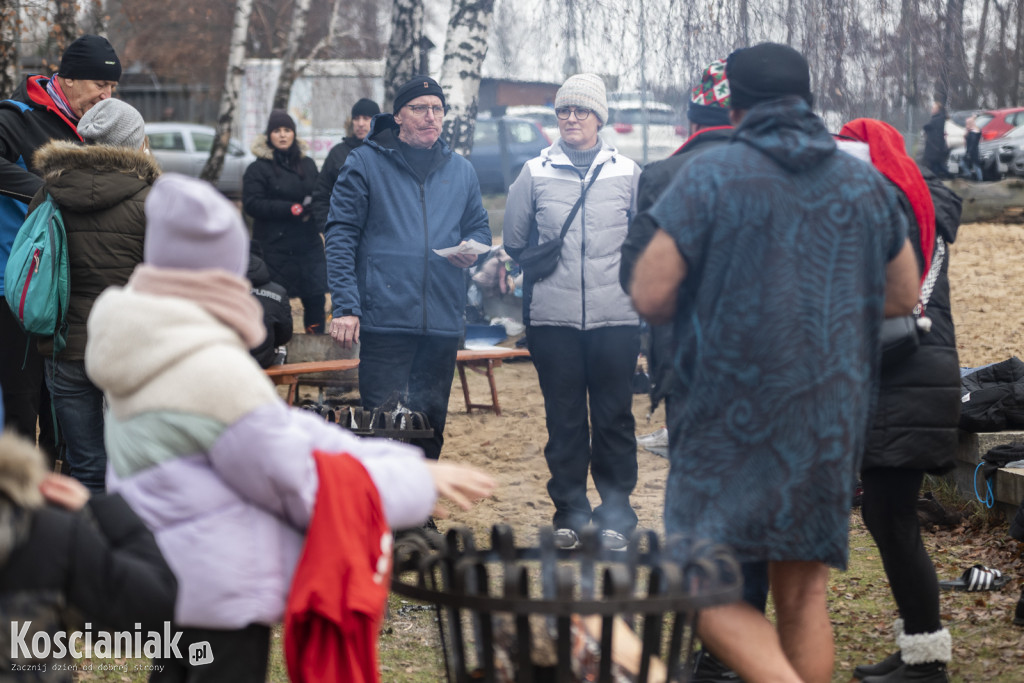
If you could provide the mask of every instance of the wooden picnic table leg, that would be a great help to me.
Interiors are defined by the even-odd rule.
[[[493,410],[497,416],[501,416],[501,412],[496,384],[493,372],[495,361],[491,359],[488,359],[486,372],[491,392]],[[499,360],[497,364],[501,364]]]
[[[467,414],[471,414],[472,411],[468,385],[465,370],[465,363],[457,360],[457,367],[460,378],[466,406]]]

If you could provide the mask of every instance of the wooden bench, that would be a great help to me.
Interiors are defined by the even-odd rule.
[[[266,374],[271,378],[275,385],[288,385],[287,403],[293,405],[297,397],[297,392],[303,375],[325,372],[338,372],[350,370],[357,368],[359,364],[359,359],[338,359],[334,360],[302,362],[271,366],[265,369]]]
[[[496,384],[493,372],[494,367],[500,366],[503,360],[513,358],[529,358],[529,350],[512,348],[497,348],[495,349],[467,349],[459,350],[457,354],[457,367],[463,391],[467,413],[472,414],[472,409],[491,410],[498,416],[502,416]],[[487,377],[491,393],[491,404],[476,404],[471,402],[469,390],[465,372],[467,368],[479,374],[483,374]]]
[[[955,483],[962,497],[968,500],[976,500],[975,489],[981,497],[986,497],[986,482],[978,466],[985,454],[994,446],[1024,441],[1024,431],[1009,431],[982,433],[972,433],[961,430],[955,470],[945,475]],[[994,506],[1005,513],[1012,514],[1024,496],[1024,469],[1008,468],[1000,468],[996,474],[993,490]]]
[[[457,354],[457,365],[468,414],[472,409],[491,410],[497,415],[501,416],[501,411],[493,368],[501,365],[502,360],[513,358],[528,358],[530,354],[527,349],[509,349],[476,350],[468,349],[459,350]],[[299,385],[303,383],[302,376],[316,373],[348,371],[357,368],[359,364],[359,359],[337,359],[333,360],[292,363],[268,367],[265,371],[276,385],[288,385],[287,401],[291,406],[295,402]],[[491,393],[491,404],[472,403],[465,372],[467,368],[487,377]]]

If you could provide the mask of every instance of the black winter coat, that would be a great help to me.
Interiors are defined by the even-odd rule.
[[[620,272],[619,277],[622,288],[628,295],[630,282],[637,261],[656,231],[658,227],[646,212],[650,209],[669,185],[679,170],[701,153],[730,141],[735,130],[731,127],[715,127],[702,130],[689,138],[684,145],[669,158],[649,164],[645,167],[639,179],[637,216],[630,224],[621,252]],[[670,392],[674,375],[672,354],[674,347],[671,323],[652,326],[649,342],[643,350],[647,357],[651,388],[650,394],[652,412]]]
[[[330,207],[331,196],[340,171],[350,152],[363,144],[363,140],[349,135],[331,149],[322,166],[313,193],[312,207],[314,219],[322,232],[325,226]]]
[[[303,151],[299,160],[301,175],[295,170],[278,163],[265,137],[258,137],[251,147],[257,158],[246,170],[243,180],[243,207],[253,219],[253,239],[260,245],[272,279],[286,288],[290,297],[305,297],[324,294],[327,290],[326,273],[326,261],[321,233],[323,227],[317,224],[308,204],[299,216],[292,214],[292,207],[311,198],[318,174],[315,162],[304,153],[305,143],[296,142]]]
[[[943,263],[924,314],[932,321],[932,331],[923,335],[918,349],[898,366],[883,370],[877,407],[862,465],[863,470],[881,467],[915,469],[938,473],[953,468],[958,441],[957,431],[960,412],[960,377],[954,325],[951,312],[948,272],[949,252],[947,247]],[[931,193],[936,213],[936,235],[948,245],[955,241],[960,219],[961,200],[929,171],[922,169]],[[898,193],[907,212],[910,228],[909,235],[920,265],[923,261],[918,228],[913,212],[903,193]]]
[[[0,101],[0,194],[16,198],[27,204],[42,184],[33,157],[35,151],[51,140],[67,140],[81,142],[74,123],[58,110],[45,90],[49,79],[42,76],[29,76],[10,98],[13,102]]]
[[[933,115],[923,127],[925,138],[925,143],[923,155],[923,160],[926,165],[941,164],[945,163],[949,151],[945,137],[945,127],[946,115],[945,110],[941,110]]]
[[[51,506],[37,507],[29,501],[28,482],[37,481],[32,472],[41,467],[35,447],[24,440],[8,435],[0,437],[0,540],[0,612],[5,622],[0,631],[0,680],[72,681],[71,671],[54,671],[54,659],[40,661],[48,671],[11,672],[12,639],[19,644],[10,622],[32,622],[23,640],[30,649],[34,633],[49,632],[51,644],[58,630],[81,630],[84,621],[92,624],[94,643],[100,630],[125,631],[163,631],[163,624],[173,620],[178,584],[149,530],[119,495],[93,496],[84,510],[74,512]],[[13,663],[28,664],[35,660],[18,656]]]

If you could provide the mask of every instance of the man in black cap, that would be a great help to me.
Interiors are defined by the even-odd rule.
[[[331,193],[341,168],[351,151],[363,144],[363,141],[369,133],[373,117],[381,112],[377,103],[367,98],[361,98],[352,106],[350,118],[346,123],[347,135],[340,143],[332,147],[321,168],[312,197],[313,218],[322,231],[325,224],[330,204]]]
[[[29,75],[11,98],[0,102],[0,294],[3,288],[2,277],[14,238],[26,215],[28,203],[42,185],[40,174],[33,164],[35,150],[51,140],[82,141],[76,129],[79,119],[95,104],[110,97],[121,75],[121,64],[110,43],[102,36],[84,35],[73,42],[63,53],[58,73],[51,77]],[[7,409],[7,422],[28,438],[35,440],[42,381],[42,359],[35,350],[35,344],[28,345],[26,337],[4,300],[0,297],[0,384]]]
[[[393,113],[375,116],[364,144],[351,151],[335,183],[325,230],[328,276],[334,316],[330,326],[331,335],[346,347],[360,342],[359,390],[363,407],[379,407],[397,393],[409,409],[425,413],[435,436],[421,443],[428,458],[439,459],[460,338],[463,334],[466,293],[464,269],[474,264],[479,254],[470,252],[467,241],[490,246],[491,236],[475,170],[439,138],[446,109],[443,89],[430,77],[417,76],[402,86],[394,98]],[[434,251],[461,246],[460,252],[441,257]]]
[[[846,567],[850,497],[864,448],[879,380],[879,335],[883,317],[907,315],[917,302],[918,274],[904,213],[889,183],[869,165],[839,151],[822,121],[811,111],[810,75],[806,60],[789,46],[767,43],[734,52],[727,61],[734,142],[702,153],[698,162],[684,165],[648,213],[658,228],[636,264],[629,289],[638,312],[653,323],[673,323],[674,358],[681,378],[668,405],[670,468],[665,507],[665,532],[728,544],[742,563],[767,563],[777,618],[775,627],[752,604],[741,601],[701,611],[699,630],[702,642],[746,681],[824,683],[831,680],[834,652],[826,599],[829,566]]]

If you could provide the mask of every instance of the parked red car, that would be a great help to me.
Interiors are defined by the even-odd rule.
[[[977,114],[976,124],[982,130],[982,140],[991,140],[1001,137],[1011,129],[1024,124],[1024,107],[1015,107],[995,110],[988,110]]]

